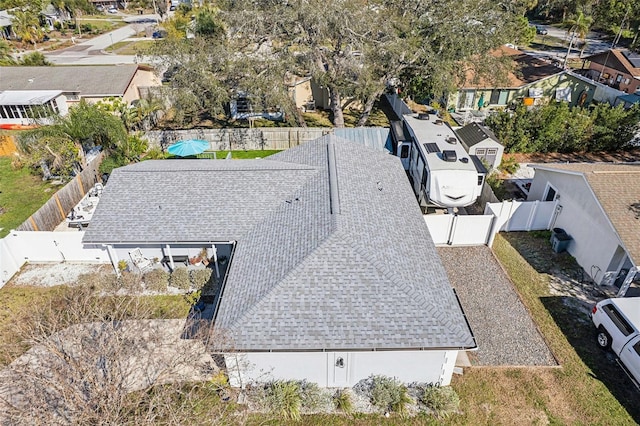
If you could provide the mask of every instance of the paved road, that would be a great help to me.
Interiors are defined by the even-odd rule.
[[[584,56],[592,55],[607,50],[611,48],[611,43],[605,39],[605,35],[591,30],[586,37],[587,46],[584,52]],[[521,49],[535,56],[552,56],[564,59],[567,52],[567,48],[543,50],[537,49]],[[565,29],[563,29],[548,25],[535,24],[548,30],[548,36],[564,40],[568,42],[571,36]],[[570,58],[578,58],[580,54],[580,49],[576,45],[578,40],[574,40],[574,45],[569,55]]]
[[[149,26],[154,26],[157,18],[155,15],[142,15],[124,18],[130,24],[112,31],[82,42],[68,48],[59,51],[44,53],[49,61],[57,65],[67,64],[80,65],[112,64],[135,63],[137,59],[135,55],[116,55],[105,53],[104,50],[113,44],[134,36]]]

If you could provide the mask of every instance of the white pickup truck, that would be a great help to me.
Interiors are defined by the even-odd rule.
[[[640,387],[640,297],[632,297],[628,298],[617,298],[605,299],[594,306],[591,313],[592,320],[597,330],[597,344],[604,349],[611,349],[618,358],[618,362],[629,376],[637,387]]]

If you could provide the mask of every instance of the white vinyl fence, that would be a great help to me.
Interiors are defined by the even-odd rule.
[[[491,245],[496,234],[501,231],[521,231],[546,230],[551,228],[556,210],[557,202],[551,202],[531,201],[527,202],[517,201],[506,201],[501,203],[487,203],[484,215],[461,215],[439,214],[424,215],[424,218],[433,240],[436,245],[460,246],[483,245]]]
[[[40,263],[57,262],[111,263],[106,249],[83,246],[82,241],[85,231],[71,232],[47,232],[13,231],[0,241],[0,288],[27,262]]]

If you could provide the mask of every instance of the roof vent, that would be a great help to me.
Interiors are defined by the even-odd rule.
[[[437,125],[443,125],[443,120],[439,119],[437,119],[433,122]]]
[[[461,158],[460,161],[465,164],[467,164],[469,161],[469,159],[465,157],[463,158]]]
[[[447,137],[446,140],[449,144],[455,144],[457,143],[457,139],[454,137]]]
[[[427,113],[419,113],[418,115],[418,119],[421,120],[429,120],[429,114]]]
[[[444,161],[449,162],[456,162],[457,160],[457,156],[455,151],[453,150],[443,150],[442,153],[442,157]]]

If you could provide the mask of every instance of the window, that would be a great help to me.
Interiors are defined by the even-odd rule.
[[[546,194],[544,198],[544,201],[554,201],[556,198],[557,193],[555,189],[550,185],[548,184],[546,191]]]
[[[475,151],[475,155],[478,156],[484,156],[486,153],[486,149],[484,148],[477,148]]]
[[[623,76],[621,74],[617,74],[616,79],[616,83],[620,83],[622,80]]]
[[[401,150],[401,158],[407,158],[409,155],[409,145],[405,144],[406,145],[402,145]]]
[[[616,326],[623,334],[624,336],[628,336],[636,331],[624,318],[621,313],[617,310],[613,304],[607,304],[603,306],[603,310],[609,317]]]
[[[488,149],[487,150],[486,154],[490,156],[494,155],[497,155],[497,150],[496,148],[490,149],[492,148]]]
[[[640,341],[638,341],[633,347],[637,354],[640,355]]]
[[[428,176],[428,173],[426,169],[423,169],[423,171],[421,185],[423,189],[426,189],[426,185]]]
[[[478,175],[478,179],[477,182],[478,186],[481,186],[483,184],[484,176],[482,175]]]

